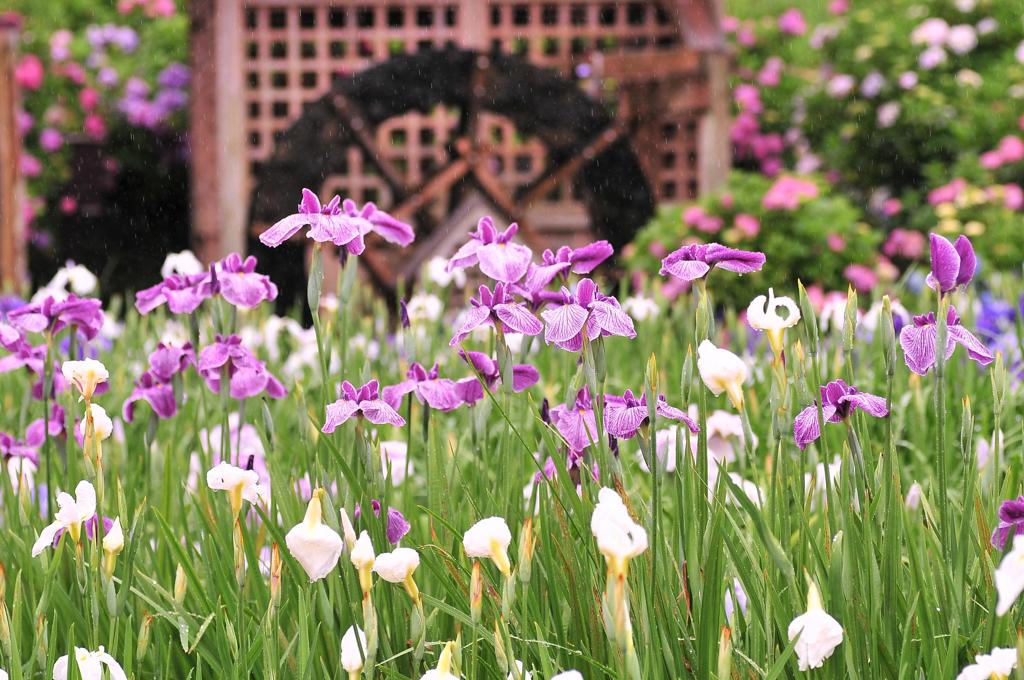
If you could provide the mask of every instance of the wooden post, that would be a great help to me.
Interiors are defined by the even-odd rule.
[[[27,279],[25,226],[23,210],[24,186],[20,173],[21,143],[17,118],[20,107],[20,98],[14,74],[18,56],[18,49],[21,21],[18,15],[12,13],[0,15],[0,289],[19,291]]]
[[[489,31],[488,16],[489,10],[488,3],[478,0],[460,0],[459,11],[459,20],[458,24],[459,34],[458,42],[461,47],[486,53],[489,49]]]
[[[729,78],[730,57],[724,51],[705,53],[704,58],[708,81],[709,106],[701,121],[699,130],[698,155],[699,162],[698,175],[699,190],[703,195],[725,186],[731,166],[730,107]]]
[[[699,191],[703,194],[716,190],[725,184],[731,167],[730,112],[729,76],[731,61],[721,24],[722,9],[720,0],[677,0],[676,9],[681,32],[688,46],[701,52],[708,90],[708,109],[702,117],[699,128],[698,151],[698,179]]]
[[[241,0],[194,0],[190,5],[193,85],[191,112],[193,246],[201,261],[208,263],[231,252],[245,252],[248,199],[244,117],[243,34],[244,17]]]

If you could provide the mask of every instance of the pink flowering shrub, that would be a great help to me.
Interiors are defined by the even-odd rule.
[[[794,1],[771,14],[761,3],[746,6],[750,16],[729,17],[723,26],[736,48],[738,64],[733,86],[734,121],[731,136],[737,166],[781,180],[777,200],[794,201],[788,175],[821,171],[831,184],[830,191],[846,193],[853,204],[867,207],[862,219],[880,231],[894,253],[882,255],[897,267],[905,267],[922,257],[906,235],[939,227],[947,236],[976,235],[980,259],[996,266],[1016,266],[1024,253],[1016,244],[1024,228],[1021,188],[1024,184],[1024,132],[1019,101],[1024,95],[1024,27],[1014,3],[933,0],[863,0],[855,3],[835,2],[815,8]],[[831,243],[849,242],[837,233]]]

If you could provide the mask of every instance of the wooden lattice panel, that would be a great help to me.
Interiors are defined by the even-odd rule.
[[[465,8],[458,0],[330,0],[249,0],[245,6],[246,58],[245,63],[248,154],[251,164],[270,157],[276,137],[302,114],[303,105],[324,95],[335,77],[351,74],[400,53],[462,45]],[[606,58],[610,62],[618,55],[666,54],[681,47],[679,24],[668,2],[610,2],[606,0],[477,0],[487,5],[475,44],[522,56],[532,63],[557,69],[569,77],[594,78],[593,89],[617,101],[619,111],[628,112],[635,103],[629,93],[598,85]],[[633,134],[656,195],[672,201],[696,195],[697,120],[706,103],[697,97],[684,113],[652,111]],[[377,147],[412,187],[416,186],[447,159],[445,149],[458,112],[437,110],[428,115],[408,114],[389,121],[376,131]],[[537,176],[545,158],[543,144],[518,138],[512,125],[486,113],[478,133],[494,152],[493,171],[507,188],[522,187]],[[358,148],[350,147],[338,175],[328,179],[324,188],[361,201],[374,200],[385,206],[391,203],[390,191],[373,162]],[[572,204],[571,187],[562,185],[553,190],[545,201],[566,208]],[[439,217],[451,207],[442,200],[433,203],[430,211]],[[623,76],[610,72],[608,84],[613,86]]]

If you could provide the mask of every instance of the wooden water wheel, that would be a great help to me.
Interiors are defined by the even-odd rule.
[[[407,251],[396,250],[381,241],[370,243],[362,260],[376,284],[391,291],[399,281],[412,279],[426,258],[447,253],[462,242],[481,211],[493,213],[499,221],[520,223],[522,240],[535,249],[604,238],[621,247],[654,213],[654,197],[629,140],[630,130],[610,116],[604,104],[586,95],[575,83],[552,70],[540,68],[512,55],[448,48],[398,56],[349,77],[337,79],[327,94],[305,106],[302,114],[276,141],[273,154],[255,169],[251,214],[255,236],[292,207],[303,187],[375,202],[382,208],[414,224],[418,240]],[[303,269],[263,251],[277,281],[293,278],[300,289]],[[404,123],[409,119],[419,122],[413,131]],[[301,257],[297,246],[290,257]]]

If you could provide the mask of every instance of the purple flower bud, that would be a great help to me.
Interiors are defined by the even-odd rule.
[[[401,539],[410,531],[411,525],[397,509],[393,508],[389,508],[387,514],[386,535],[389,542],[393,544],[398,544]]]
[[[401,299],[399,302],[400,312],[401,324],[404,329],[407,329],[411,327],[411,323],[409,317],[407,303],[405,299]]]

